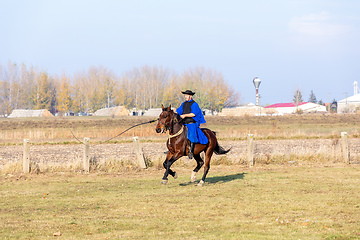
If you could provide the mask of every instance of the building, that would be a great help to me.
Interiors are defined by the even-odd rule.
[[[299,112],[304,113],[323,112],[327,112],[325,106],[309,102],[304,102],[298,103],[297,107],[296,104],[292,102],[293,103],[279,103],[264,107],[268,110],[272,109],[275,115],[278,115],[291,114]]]
[[[252,103],[249,103],[241,106],[229,108],[223,108],[221,112],[216,115],[221,116],[257,116],[262,115],[260,116],[268,115],[272,115],[276,113],[271,109],[267,109],[263,107],[259,107]]]
[[[337,112],[340,113],[355,113],[360,111],[360,94],[356,94],[356,95],[350,97],[339,101],[337,103]]]
[[[130,115],[128,110],[123,106],[116,106],[118,107],[113,107],[100,109],[95,112],[94,115],[97,116],[128,116]]]
[[[143,115],[146,116],[151,116],[156,117],[160,115],[162,111],[162,108],[151,108],[153,109],[149,109],[146,111],[145,112]]]
[[[47,109],[34,110],[20,109],[15,109],[8,117],[8,118],[12,118],[29,117],[54,117],[54,115],[50,113]]]
[[[221,112],[217,115],[220,116],[237,116],[250,115],[254,115],[257,113],[257,109],[255,105],[251,103],[249,104],[248,104],[236,107],[227,108],[223,108]]]

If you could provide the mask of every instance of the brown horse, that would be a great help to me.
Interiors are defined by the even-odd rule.
[[[172,110],[171,111],[171,105],[167,108],[162,107],[162,111],[159,117],[158,122],[156,128],[156,133],[163,133],[169,130],[169,138],[167,142],[168,153],[164,162],[163,165],[166,170],[163,177],[162,182],[164,184],[168,183],[168,178],[167,178],[169,174],[175,178],[177,178],[178,174],[170,169],[170,168],[173,163],[180,158],[189,154],[189,141],[187,138],[187,128],[182,124],[182,120],[180,116]],[[206,128],[201,129],[208,139],[208,143],[206,145],[200,144],[196,144],[194,150],[194,159],[196,160],[197,164],[191,175],[191,182],[196,182],[196,174],[199,170],[204,164],[204,160],[200,157],[200,153],[204,151],[205,155],[205,160],[204,173],[202,179],[198,184],[198,186],[202,186],[204,184],[206,176],[209,170],[210,166],[210,161],[212,156],[214,152],[217,154],[225,154],[231,150],[225,150],[219,146],[216,136],[214,132]]]

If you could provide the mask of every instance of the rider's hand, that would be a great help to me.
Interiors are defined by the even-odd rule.
[[[195,117],[195,114],[193,113],[187,113],[189,114],[184,114],[180,115],[181,118],[190,117]]]

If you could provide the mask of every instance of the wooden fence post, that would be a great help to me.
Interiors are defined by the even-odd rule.
[[[23,150],[23,172],[25,173],[29,173],[30,171],[30,140],[28,139],[24,139]]]
[[[138,138],[139,137],[133,137],[133,140],[135,152],[138,163],[141,168],[145,169],[146,167],[146,166],[143,153],[141,148],[140,145]]]
[[[347,132],[341,132],[342,151],[343,161],[344,159],[345,163],[350,164],[350,154],[348,144],[347,136]]]
[[[247,139],[247,158],[249,165],[249,167],[253,167],[254,165],[254,147],[253,138],[253,134],[248,134]]]
[[[89,173],[90,167],[90,138],[84,138],[84,149],[83,162],[83,166],[85,173]]]

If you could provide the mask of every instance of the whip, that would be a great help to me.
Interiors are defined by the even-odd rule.
[[[121,135],[131,129],[138,126],[146,124],[152,123],[158,120],[159,119],[155,119],[153,120],[137,124],[130,127],[125,130],[117,135],[108,139],[105,141],[102,142],[107,142]],[[83,144],[85,144],[77,138],[71,130],[70,131],[71,133],[77,141]]]

